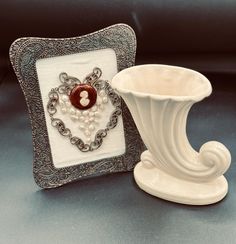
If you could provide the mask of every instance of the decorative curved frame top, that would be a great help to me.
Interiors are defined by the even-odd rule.
[[[36,69],[36,61],[40,59],[77,53],[102,49],[110,48],[114,50],[117,58],[118,71],[134,65],[136,50],[136,39],[134,31],[128,26],[124,24],[117,24],[90,34],[79,37],[67,38],[39,38],[29,37],[17,39],[10,47],[10,59],[26,99],[31,122],[34,154],[33,168],[33,172],[36,183],[43,188],[53,188],[76,180],[82,178],[94,175],[132,170],[136,162],[138,162],[140,154],[145,148],[131,116],[124,102],[122,102],[122,113],[126,146],[126,151],[124,155],[62,168],[56,168],[53,163],[43,107]]]

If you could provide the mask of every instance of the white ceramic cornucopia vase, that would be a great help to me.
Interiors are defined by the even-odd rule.
[[[224,145],[218,142],[214,141],[207,142],[201,147],[199,152],[195,151],[191,146],[186,135],[186,125],[188,112],[193,104],[203,99],[211,94],[212,90],[210,82],[201,74],[195,71],[188,69],[174,66],[162,65],[141,65],[129,68],[122,71],[115,76],[112,81],[113,88],[121,95],[128,107],[133,117],[142,138],[148,150],[142,153],[141,160],[136,166],[134,170],[134,177],[139,187],[145,191],[155,196],[171,201],[187,204],[202,205],[214,203],[221,200],[227,194],[228,186],[226,179],[223,175],[230,165],[231,157],[230,153]]]

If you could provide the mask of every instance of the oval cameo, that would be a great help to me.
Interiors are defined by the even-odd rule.
[[[85,110],[91,108],[96,102],[97,96],[97,92],[95,88],[90,85],[86,84],[79,84],[72,89],[70,94],[69,97],[71,104],[75,107],[81,110]]]

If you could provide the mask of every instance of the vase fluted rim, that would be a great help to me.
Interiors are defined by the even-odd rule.
[[[167,65],[161,64],[145,64],[131,67],[123,70],[114,76],[112,80],[112,87],[120,93],[126,95],[131,94],[141,98],[145,98],[149,97],[155,100],[165,100],[188,101],[199,101],[210,95],[212,91],[212,87],[210,82],[205,76],[198,72],[194,70],[178,66]]]

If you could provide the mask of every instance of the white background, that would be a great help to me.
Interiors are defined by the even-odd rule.
[[[61,84],[59,80],[59,74],[65,71],[68,75],[76,77],[82,80],[90,73],[91,73],[94,67],[99,67],[102,71],[102,75],[101,79],[110,81],[117,72],[117,62],[114,50],[109,49],[100,50],[87,52],[57,57],[43,59],[36,61],[36,67],[43,104],[50,144],[53,162],[56,167],[64,167],[87,162],[120,155],[125,153],[125,141],[122,117],[120,116],[117,126],[115,128],[108,132],[108,134],[104,139],[103,143],[100,148],[92,152],[82,152],[75,146],[70,144],[69,139],[60,135],[56,128],[52,127],[49,115],[46,109],[48,98],[48,94],[51,89],[57,87]],[[73,122],[68,114],[62,114],[58,105],[58,111],[54,117],[62,119],[68,129],[69,128],[72,132],[73,136],[77,136],[84,139],[84,134],[78,129],[80,121]],[[114,106],[109,101],[101,115],[100,122],[95,132],[99,129],[105,128],[106,124],[109,120],[110,114],[114,110]]]

